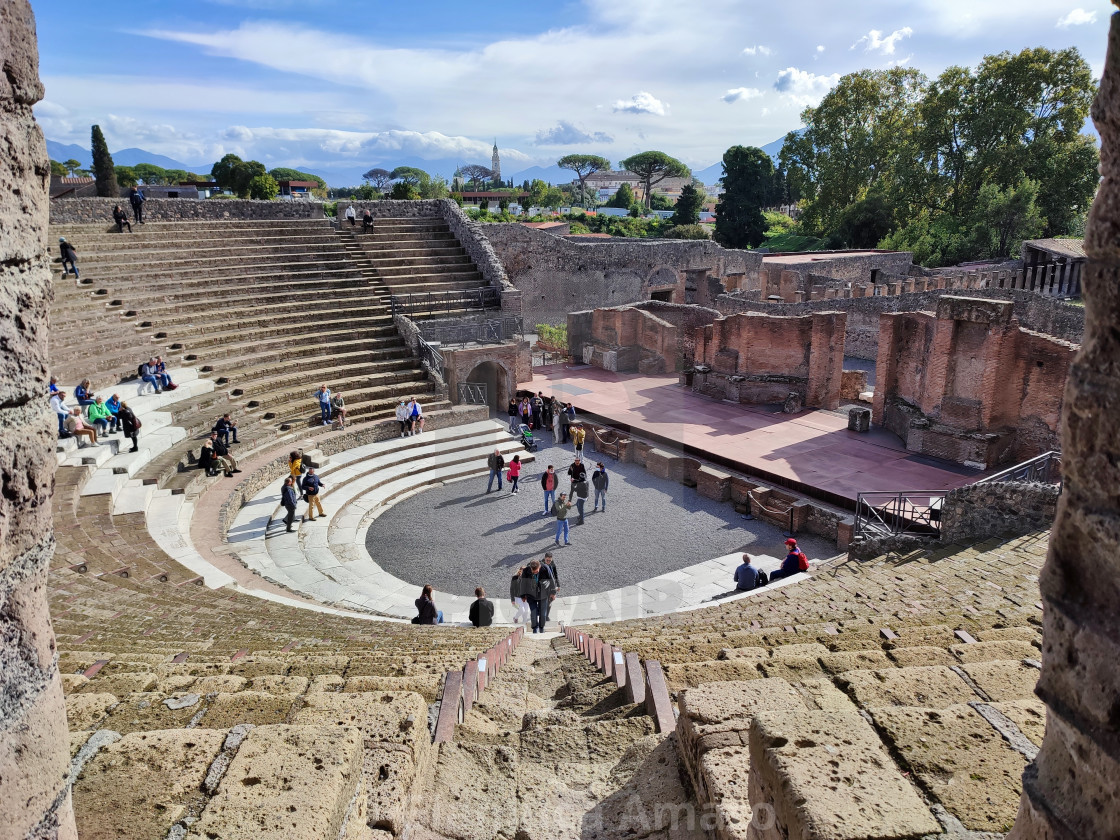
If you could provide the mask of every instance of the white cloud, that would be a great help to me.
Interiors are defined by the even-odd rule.
[[[1097,11],[1089,11],[1079,8],[1075,8],[1057,22],[1056,26],[1059,28],[1068,28],[1072,26],[1076,26],[1095,23],[1097,19]]]
[[[839,74],[819,75],[793,67],[789,67],[780,72],[773,86],[775,90],[786,95],[797,104],[806,105],[816,104],[839,80]]]
[[[628,100],[616,100],[611,107],[614,112],[620,112],[638,114],[649,114],[659,116],[665,116],[668,111],[668,103],[661,101],[647,91],[641,91]]]
[[[901,67],[906,65],[913,59],[913,54],[910,54],[905,57],[900,59],[888,61],[887,64],[888,67]]]
[[[862,45],[865,52],[877,52],[883,55],[890,55],[894,53],[897,43],[903,39],[910,37],[914,31],[908,26],[897,30],[882,38],[882,31],[871,29],[868,34],[863,36],[854,43],[850,49],[855,49]]]
[[[772,54],[771,48],[763,45],[757,45],[755,46],[748,46],[742,50],[743,54],[751,56],[759,55],[764,56],[768,56]]]
[[[727,90],[725,94],[721,97],[723,101],[730,104],[742,100],[748,100],[762,96],[762,91],[755,88],[740,87]]]
[[[613,137],[603,132],[587,132],[568,121],[560,120],[557,125],[537,132],[535,141],[536,145],[573,145],[587,143],[613,143]]]
[[[816,53],[820,54],[821,53],[825,52],[825,48],[826,49],[824,45],[817,45],[816,48]]]

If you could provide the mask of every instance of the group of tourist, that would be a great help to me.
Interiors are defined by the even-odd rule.
[[[425,420],[422,407],[414,396],[406,400],[402,399],[396,410],[395,415],[400,427],[399,433],[402,438],[423,432]]]
[[[552,553],[548,551],[542,560],[532,559],[528,565],[517,568],[510,580],[509,594],[511,603],[515,608],[514,623],[519,625],[528,622],[533,633],[543,633],[559,589],[558,573]],[[444,622],[444,613],[435,604],[433,586],[425,585],[415,603],[418,615],[411,620],[415,624],[437,625]],[[474,627],[491,626],[495,612],[494,604],[487,598],[483,587],[479,586],[475,588],[475,600],[469,608],[468,617]]]
[[[795,538],[788,538],[785,542],[787,553],[779,569],[772,572],[768,576],[766,572],[753,566],[751,557],[745,552],[742,556],[742,562],[734,571],[735,592],[747,592],[766,585],[771,581],[792,576],[809,570],[809,561],[807,556],[799,547]]]
[[[574,406],[570,403],[563,403],[555,397],[545,397],[542,391],[533,396],[511,397],[507,407],[510,433],[517,434],[520,426],[524,425],[534,431],[552,429],[556,444],[568,443],[570,426],[578,423]]]
[[[341,391],[333,392],[326,384],[322,384],[312,395],[320,407],[320,418],[323,426],[330,426],[342,429],[346,427],[346,403]]]
[[[373,216],[368,208],[363,211],[362,218],[362,225],[363,233],[367,233],[372,232],[374,225]],[[356,227],[356,211],[352,204],[347,207],[344,215],[351,227]]]
[[[85,379],[74,388],[74,399],[79,404],[75,407],[67,404],[67,392],[59,387],[57,377],[51,376],[49,384],[48,396],[50,408],[57,418],[59,439],[76,438],[79,448],[103,443],[102,438],[119,432],[132,443],[131,453],[138,451],[138,436],[142,423],[126,402],[115,392],[107,399],[95,394],[89,379]]]

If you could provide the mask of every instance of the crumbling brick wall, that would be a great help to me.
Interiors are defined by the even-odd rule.
[[[0,134],[5,151],[0,160],[0,346],[0,472],[4,491],[0,499],[0,812],[3,816],[2,837],[41,839],[76,837],[67,775],[69,742],[62,689],[57,669],[55,643],[47,605],[47,577],[54,544],[51,527],[51,499],[54,477],[54,422],[47,408],[47,319],[51,285],[46,243],[49,167],[44,138],[32,114],[32,105],[42,98],[34,20],[28,0],[5,0],[0,6]]]

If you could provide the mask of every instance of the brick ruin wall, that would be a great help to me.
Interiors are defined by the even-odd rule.
[[[1005,461],[1021,461],[1057,447],[1063,394],[1076,345],[1021,328],[1012,315],[1012,302],[967,298],[943,297],[936,312],[887,313],[882,316],[882,335],[877,362],[873,420],[899,436],[910,451],[986,468]]]
[[[671,373],[690,367],[695,359],[697,328],[712,323],[720,314],[715,310],[698,306],[649,301],[622,307],[604,308],[568,314],[567,320],[568,352],[575,359],[586,359],[593,365],[623,372],[639,372],[648,374]]]
[[[779,256],[764,257],[757,284],[750,284],[746,287],[751,290],[757,289],[763,300],[772,295],[778,295],[788,302],[798,302],[812,299],[814,286],[818,287],[822,299],[830,288],[836,291],[831,297],[844,297],[840,292],[849,284],[870,284],[874,272],[902,279],[914,270],[911,252],[883,252],[867,253],[817,252],[799,257],[797,261],[785,261]]]
[[[556,325],[565,323],[568,313],[597,308],[618,306],[649,299],[651,289],[674,289],[673,302],[684,303],[685,272],[704,269],[719,277],[731,275],[756,275],[763,257],[756,252],[726,249],[710,241],[618,239],[608,241],[574,242],[514,223],[484,225],[482,231],[493,247],[511,282],[521,292],[522,308],[526,324],[546,323]]]
[[[940,297],[953,293],[945,290],[930,291],[870,297],[824,300],[801,303],[769,303],[749,299],[737,294],[720,295],[713,305],[723,313],[756,312],[779,315],[802,315],[826,311],[841,311],[847,314],[845,342],[845,355],[874,362],[878,356],[880,315],[886,312],[933,311]],[[968,291],[969,297],[1013,301],[1013,314],[1024,328],[1073,343],[1080,343],[1085,323],[1085,311],[1082,307],[1027,291],[1000,289]]]
[[[43,396],[47,390],[46,349],[51,277],[47,259],[47,230],[49,167],[44,138],[32,115],[32,105],[42,98],[34,18],[27,0],[7,0],[0,4],[0,52],[4,72],[0,77],[0,135],[5,153],[0,159],[0,344],[5,348],[0,358],[0,474],[4,491],[0,498],[0,812],[5,820],[0,835],[35,840],[76,837],[70,793],[67,783],[69,738],[53,632],[47,602],[47,576],[54,545],[50,510],[55,468],[53,423]]]
[[[799,395],[804,406],[831,409],[838,408],[843,366],[843,344],[846,316],[838,311],[799,316],[780,316],[756,313],[746,313],[718,318],[711,325],[696,328],[696,362],[708,370],[697,369],[692,378],[692,388],[709,396],[741,403],[782,403],[791,392]]]

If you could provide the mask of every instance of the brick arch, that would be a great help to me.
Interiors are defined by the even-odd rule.
[[[503,361],[498,359],[472,360],[471,365],[463,364],[464,368],[470,367],[463,374],[461,382],[485,382],[488,386],[488,398],[490,407],[499,412],[503,410],[516,386],[516,381],[513,373]]]
[[[684,273],[668,265],[661,265],[654,268],[646,277],[643,285],[647,298],[670,302],[681,303],[685,302],[685,290]]]

